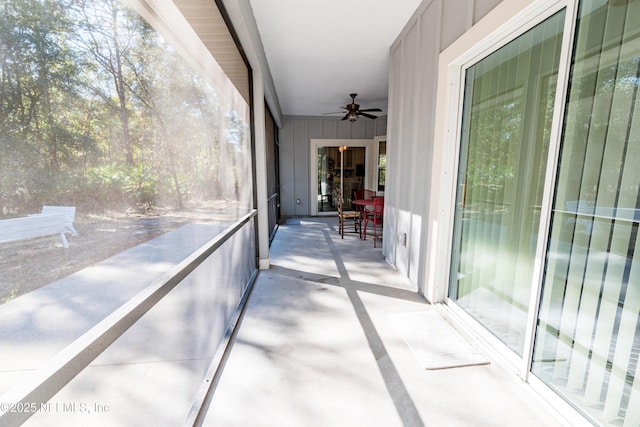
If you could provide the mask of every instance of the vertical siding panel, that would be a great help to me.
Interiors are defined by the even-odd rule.
[[[468,26],[467,20],[459,19],[463,16],[466,17],[470,15],[473,16],[474,10],[474,6],[473,1],[460,2],[442,1],[442,21],[444,24],[441,28],[441,32],[440,51],[444,50],[461,35],[467,30]],[[433,3],[423,15],[428,20],[437,25],[438,22],[433,22],[437,17],[433,10],[428,10],[433,8]],[[430,28],[434,29],[438,27],[426,27],[426,32]],[[428,39],[426,42],[429,43]]]
[[[417,61],[417,48],[418,38],[417,21],[414,21],[407,31],[402,43],[402,62],[399,89],[400,99],[403,105],[396,118],[400,124],[398,138],[390,143],[389,150],[396,149],[401,158],[400,162],[403,166],[392,172],[398,177],[399,191],[397,201],[398,215],[397,232],[402,235],[406,234],[407,238],[406,245],[398,245],[396,252],[396,265],[399,271],[408,276],[410,275],[410,262],[412,243],[412,204],[415,197],[414,192],[419,184],[414,178],[415,168],[415,151],[416,145],[415,122],[419,115],[415,110],[415,94],[417,73],[416,69]],[[394,141],[399,141],[397,147]]]
[[[488,13],[503,0],[475,0],[474,11],[474,24],[484,17]]]
[[[323,126],[322,139],[336,139],[337,137],[337,119],[324,119],[323,122]]]
[[[413,204],[412,235],[410,261],[410,273],[409,277],[423,288],[426,282],[426,268],[425,261],[427,256],[429,228],[428,219],[428,212],[431,188],[431,168],[424,165],[431,165],[433,161],[433,140],[434,126],[433,113],[435,108],[437,73],[437,62],[432,59],[438,57],[440,42],[438,37],[439,29],[440,3],[432,2],[428,8],[419,17],[418,27],[417,60],[417,69],[421,71],[416,75],[415,101],[414,106],[416,114],[415,121],[416,128],[415,132],[416,138],[414,157],[415,166],[414,173],[417,184],[414,191]]]
[[[309,211],[309,148],[309,143],[307,121],[305,118],[294,119],[293,126],[294,164],[294,175],[295,179],[294,186],[294,207],[293,215],[309,215]],[[295,203],[298,198],[300,200],[300,204]]]
[[[351,139],[367,139],[366,133],[367,124],[372,120],[365,118],[360,118],[355,122],[351,124]],[[368,138],[372,140],[372,137]]]
[[[294,196],[295,192],[294,187],[295,177],[293,168],[291,167],[294,163],[292,126],[284,126],[279,133],[279,159],[280,181],[280,189],[281,213],[284,215],[293,215],[294,209]]]
[[[387,118],[388,117],[384,116],[375,121],[375,132],[374,136],[383,136],[387,134]]]
[[[400,186],[396,173],[400,168],[401,146],[400,131],[401,125],[396,117],[401,117],[402,112],[400,90],[400,70],[402,63],[402,40],[393,45],[391,51],[389,83],[388,117],[391,118],[386,129],[387,141],[387,173],[385,187],[385,212],[383,232],[383,252],[387,261],[392,265],[397,266],[396,255],[398,246],[396,237],[399,233],[397,229],[397,202]]]
[[[318,119],[308,118],[307,123],[308,132],[305,138],[310,141],[312,139],[323,139],[323,123],[322,119]]]
[[[367,119],[362,121],[365,126],[365,129],[363,138],[368,139],[373,139],[376,135],[375,131],[376,127],[376,121]]]
[[[338,121],[337,124],[337,138],[340,139],[351,139],[351,123],[347,120],[343,121]]]

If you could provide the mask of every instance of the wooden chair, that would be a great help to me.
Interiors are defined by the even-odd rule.
[[[342,238],[344,238],[346,222],[353,221],[354,231],[352,232],[346,232],[349,233],[354,233],[359,234],[360,232],[359,228],[360,220],[359,222],[360,216],[358,212],[352,211],[343,211],[343,198],[340,190],[337,191],[338,197],[338,206],[339,228],[339,232]]]
[[[376,197],[376,192],[372,190],[370,190],[364,189],[363,191],[362,189],[363,195],[362,199],[368,200],[372,199]]]
[[[381,236],[383,222],[384,202],[384,197],[377,197],[373,199],[373,210],[366,209],[364,215],[364,223],[362,236],[365,241],[366,239],[367,227],[369,222],[373,222],[373,227],[374,249],[376,246],[377,238]],[[377,234],[379,229],[380,235]]]
[[[364,217],[364,207],[363,205],[355,204],[354,210],[358,213],[359,217],[358,221],[359,221],[361,226],[362,220]],[[359,200],[363,200],[364,198],[364,194],[365,190],[364,189],[360,189],[358,190],[354,190],[353,193],[353,201]]]

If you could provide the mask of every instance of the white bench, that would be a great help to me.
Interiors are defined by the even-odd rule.
[[[75,220],[76,208],[75,206],[49,206],[45,205],[42,209],[42,214],[57,214],[61,213],[65,215],[65,226],[67,231],[73,236],[77,236],[78,234],[73,224]]]
[[[67,219],[64,213],[55,213],[51,214],[41,214],[24,217],[0,220],[0,243],[5,243],[59,234],[62,240],[63,247],[68,249],[68,242],[65,235]]]

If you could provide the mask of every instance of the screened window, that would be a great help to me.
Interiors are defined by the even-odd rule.
[[[203,58],[195,58],[189,47],[171,44],[176,35],[158,32],[125,2],[101,0],[86,2],[60,0],[4,0],[0,5],[0,212],[0,219],[22,218],[42,212],[43,206],[75,206],[74,226],[78,235],[66,234],[70,248],[62,249],[63,241],[54,234],[31,240],[26,230],[19,229],[0,244],[0,303],[10,300],[162,234],[198,220],[213,223],[232,221],[252,208],[252,193],[249,106],[242,94],[248,85],[247,67],[237,61],[240,56],[214,4],[224,41],[216,44],[227,47],[223,64],[234,64],[236,85],[221,70],[202,70]]]
[[[27,416],[36,425],[118,425],[124,420],[134,424],[179,425],[185,422],[206,374],[256,271],[250,110],[247,93],[249,73],[215,2],[179,0],[185,16],[208,28],[205,41],[181,19],[176,3],[108,0],[4,0],[0,2],[0,270],[0,364],[5,375],[0,377],[0,392],[20,397],[23,390],[39,389],[28,403],[65,403],[70,410],[30,413],[0,412],[0,425],[21,425]],[[44,206],[75,208],[74,218],[41,213]],[[44,224],[56,225],[60,217],[69,248],[64,249],[59,230],[45,229]],[[97,402],[103,410],[83,414],[81,403]],[[66,364],[68,354],[78,355]]]

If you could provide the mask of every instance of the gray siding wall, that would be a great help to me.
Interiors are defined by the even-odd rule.
[[[283,120],[283,126],[279,132],[279,145],[281,189],[281,214],[285,217],[310,215],[311,196],[310,191],[310,139],[372,139],[376,136],[386,135],[387,127],[387,120],[385,116],[374,120],[362,118],[353,123],[339,119],[341,118],[285,116]],[[301,203],[296,203],[297,199]]]
[[[385,196],[385,222],[383,244],[383,252],[388,262],[405,274],[424,291],[427,279],[426,262],[430,248],[427,222],[431,192],[431,167],[433,156],[434,117],[438,75],[438,57],[440,53],[497,5],[502,0],[424,0],[391,48],[387,159],[387,178]],[[406,233],[406,245],[403,237]]]

